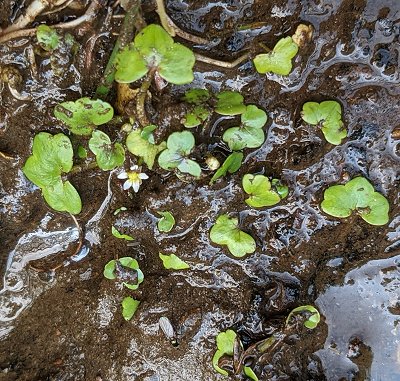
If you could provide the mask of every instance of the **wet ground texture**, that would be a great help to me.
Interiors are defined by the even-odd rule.
[[[159,168],[149,172],[138,194],[125,192],[115,173],[93,170],[74,174],[70,179],[81,195],[84,210],[77,217],[84,230],[83,248],[74,256],[79,234],[70,216],[49,210],[37,188],[24,177],[21,168],[31,152],[32,138],[40,131],[69,133],[53,115],[53,108],[59,102],[93,95],[115,42],[121,18],[107,18],[108,10],[121,15],[122,9],[102,7],[95,20],[71,31],[81,46],[76,56],[58,60],[62,76],[57,76],[48,59],[37,56],[35,69],[30,58],[36,38],[18,38],[0,45],[0,65],[15,65],[24,76],[20,94],[32,96],[32,101],[16,100],[5,85],[0,95],[0,150],[7,157],[0,157],[0,271],[0,381],[25,380],[205,381],[227,379],[215,372],[211,363],[218,332],[231,328],[237,331],[246,347],[281,331],[292,308],[310,303],[318,308],[323,319],[315,330],[300,328],[255,360],[253,367],[260,380],[376,380],[395,381],[400,379],[400,211],[399,207],[400,121],[400,3],[396,0],[317,1],[281,0],[166,1],[168,15],[185,31],[209,39],[209,45],[196,45],[177,39],[200,54],[229,62],[249,51],[256,51],[259,42],[272,47],[281,37],[291,35],[300,23],[314,26],[312,42],[296,56],[293,72],[287,77],[257,74],[250,59],[232,70],[196,62],[194,82],[188,86],[168,86],[161,91],[154,88],[148,110],[152,122],[160,126],[165,136],[184,128],[179,122],[180,98],[187,87],[206,87],[212,91],[235,90],[244,94],[246,104],[255,104],[267,111],[266,140],[260,149],[245,150],[245,163],[238,172],[209,185],[211,171],[198,181],[185,182]],[[390,201],[390,222],[385,226],[371,226],[355,215],[342,221],[324,214],[319,207],[325,188],[360,174],[365,177]],[[337,147],[326,142],[321,132],[306,125],[299,115],[304,101],[339,100],[349,136]],[[142,302],[132,321],[124,321],[119,306],[128,291],[103,277],[103,266],[116,256],[136,257],[146,278],[137,291],[127,293]],[[224,212],[239,217],[241,228],[256,238],[257,252],[242,259],[233,258],[226,249],[210,243],[209,231],[218,216]],[[246,206],[240,180],[245,173],[263,173],[283,180],[290,188],[289,196],[276,206],[257,210]],[[211,151],[222,160],[229,152],[216,144],[232,120],[214,118],[205,129],[192,130],[203,152]],[[9,0],[0,4],[0,23],[3,28],[14,21],[25,1]],[[165,270],[158,256],[159,251],[178,255],[192,266],[188,271]],[[178,223],[170,233],[160,233],[156,228],[158,210],[170,210]],[[179,346],[172,346],[159,329],[159,317],[167,316],[177,331]],[[49,24],[71,20],[85,11],[74,9],[37,18]],[[111,225],[135,238],[131,247],[111,235]],[[144,2],[144,18],[148,23],[159,22],[151,2]],[[120,136],[119,127],[109,125],[101,128],[115,139]],[[128,209],[115,216],[113,212],[122,205]]]

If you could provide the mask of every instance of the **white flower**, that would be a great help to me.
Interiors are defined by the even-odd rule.
[[[117,178],[122,179],[128,179],[124,182],[123,186],[123,190],[128,190],[131,186],[136,194],[137,193],[141,184],[142,184],[142,180],[148,179],[149,177],[145,173],[141,173],[141,168],[136,165],[135,165],[130,168],[130,171],[126,172],[123,172],[118,175]]]

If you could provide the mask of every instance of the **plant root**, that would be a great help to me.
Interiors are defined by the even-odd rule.
[[[206,45],[210,43],[209,41],[198,36],[193,35],[186,32],[179,28],[172,20],[168,15],[165,8],[163,0],[156,0],[156,4],[157,8],[156,11],[160,18],[161,23],[164,29],[173,37],[178,36],[188,41],[201,45]]]
[[[239,57],[235,60],[231,62],[223,61],[218,60],[207,57],[197,53],[195,53],[196,60],[212,65],[230,69],[234,68],[245,61],[249,59],[249,54],[247,53]]]

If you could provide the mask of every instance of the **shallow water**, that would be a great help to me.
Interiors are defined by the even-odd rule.
[[[303,304],[316,304],[324,318],[316,330],[298,333],[297,339],[282,343],[254,366],[261,380],[396,380],[400,378],[399,313],[399,254],[400,246],[399,179],[399,142],[391,133],[398,126],[400,5],[397,1],[312,1],[302,2],[292,0],[275,2],[242,1],[198,2],[168,1],[168,12],[179,26],[198,35],[209,30],[210,46],[198,48],[204,54],[231,61],[250,47],[256,50],[259,40],[271,46],[283,35],[289,35],[301,21],[312,24],[315,30],[312,42],[296,59],[293,72],[287,77],[257,75],[249,61],[230,71],[198,63],[193,84],[214,90],[229,89],[241,91],[247,103],[262,106],[269,115],[264,146],[246,151],[245,164],[239,172],[209,187],[208,179],[189,184],[155,170],[136,197],[128,198],[114,174],[95,172],[72,177],[85,205],[79,220],[85,231],[83,250],[69,259],[78,235],[70,218],[48,211],[38,190],[25,179],[21,171],[35,133],[42,131],[66,131],[51,114],[56,102],[89,95],[94,85],[85,83],[84,50],[61,80],[52,73],[48,60],[38,60],[38,75],[34,78],[27,59],[26,46],[0,46],[2,63],[12,63],[24,70],[25,92],[35,96],[30,103],[15,101],[4,88],[0,100],[0,150],[16,158],[11,161],[0,161],[0,210],[3,216],[0,227],[2,254],[0,265],[4,275],[0,293],[1,375],[6,380],[77,380],[100,379],[157,381],[225,379],[214,372],[211,363],[217,333],[233,326],[248,345],[279,331],[290,309]],[[391,223],[385,227],[371,227],[356,216],[340,221],[323,214],[319,207],[326,186],[359,175],[366,176],[391,203]],[[102,277],[102,267],[115,255],[136,257],[145,275],[145,282],[132,296],[142,301],[139,310],[130,324],[121,319],[120,302],[128,292]],[[300,108],[306,100],[338,99],[343,106],[348,138],[339,146],[328,145],[318,131],[301,123]],[[228,212],[238,216],[242,227],[257,240],[257,252],[243,259],[236,259],[209,241],[209,231],[217,216]],[[246,206],[240,182],[243,174],[258,172],[282,179],[290,188],[288,199],[273,207],[257,211]],[[164,128],[177,129],[174,104],[183,92],[182,87],[169,87],[153,104],[155,122]],[[206,131],[196,130],[196,140],[213,149],[231,119],[213,119]],[[166,272],[158,258],[158,251],[177,254],[192,266],[187,272]],[[178,224],[169,234],[159,233],[156,227],[158,210],[171,210]],[[168,317],[178,332],[179,347],[173,347],[157,328],[160,316]],[[131,247],[111,236],[111,224],[136,238]],[[55,272],[36,272],[30,262],[49,268],[62,263],[64,268]],[[236,27],[261,21],[267,25],[240,32]],[[115,216],[111,212],[124,204],[129,209]],[[90,30],[79,34],[80,43],[90,36]],[[218,147],[216,154],[227,153]]]

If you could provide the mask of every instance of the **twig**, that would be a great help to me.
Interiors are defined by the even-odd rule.
[[[209,41],[198,36],[193,35],[184,31],[177,26],[168,15],[166,12],[164,4],[164,0],[156,0],[156,4],[157,8],[156,11],[160,18],[161,23],[165,30],[173,37],[176,35],[188,41],[201,45],[205,45],[209,44]]]
[[[74,0],[65,0],[66,2],[57,7],[54,8],[41,14],[42,16],[51,14],[56,13],[68,7]]]
[[[103,0],[93,0],[87,9],[85,14],[74,20],[69,22],[57,24],[52,26],[53,28],[64,29],[74,28],[81,24],[92,20],[96,17],[98,12],[103,5]],[[29,29],[25,29],[12,31],[8,33],[3,33],[3,35],[0,35],[0,43],[6,42],[12,39],[23,37],[27,37],[35,35],[37,28],[33,28]]]
[[[135,30],[135,25],[140,14],[141,7],[140,6],[140,0],[131,0],[128,10],[125,16],[119,36],[115,44],[112,52],[108,62],[102,79],[96,90],[95,98],[99,98],[104,99],[108,94],[111,88],[114,81],[116,68],[115,69],[115,64],[117,53],[130,43],[133,39]]]
[[[197,53],[195,53],[196,60],[209,64],[225,68],[231,69],[237,66],[248,59],[249,58],[249,54],[247,53],[241,56],[232,62],[230,62],[222,61],[210,58]]]
[[[7,160],[12,160],[15,158],[11,156],[4,153],[0,151],[0,157]]]

